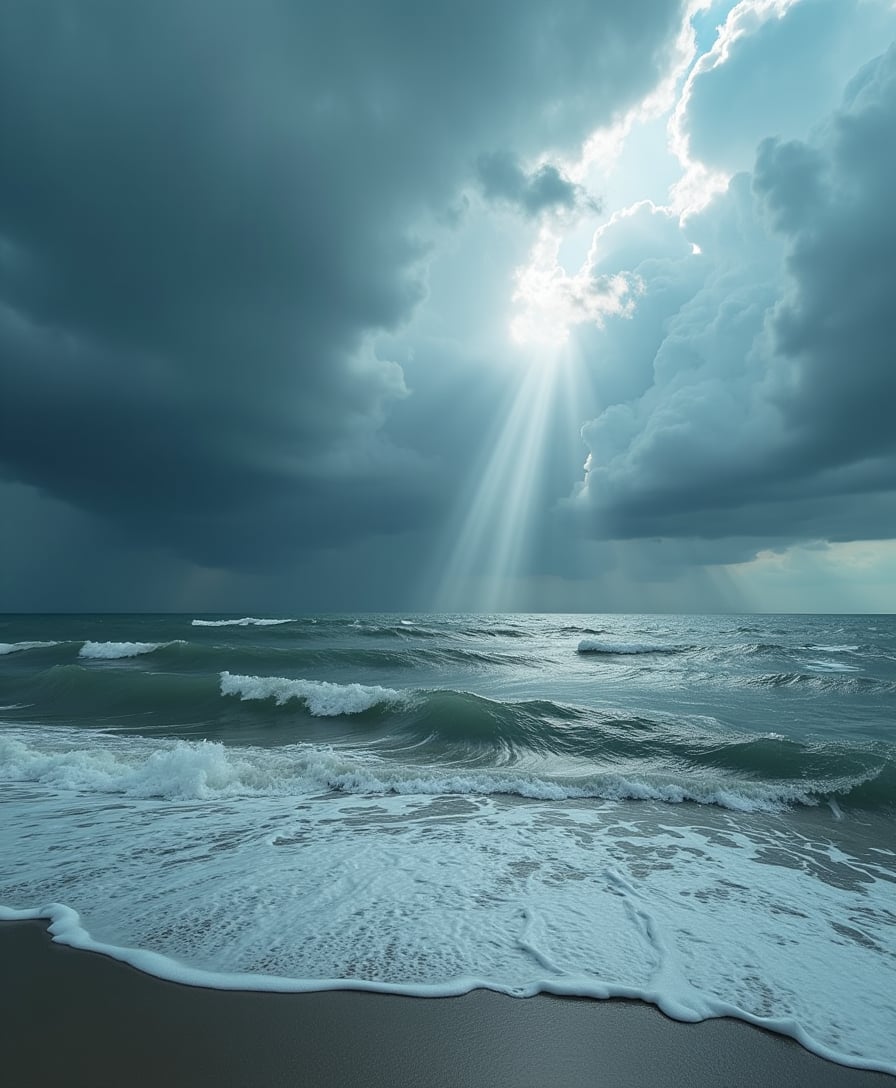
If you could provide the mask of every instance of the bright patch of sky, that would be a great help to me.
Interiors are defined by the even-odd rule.
[[[10,151],[0,182],[0,500],[11,533],[0,535],[0,608],[279,607],[283,609],[476,607],[610,610],[891,607],[896,523],[893,346],[896,160],[896,3],[885,0],[635,0],[589,5],[527,0],[453,8],[350,0],[351,21],[330,7],[277,0],[258,14],[197,0],[186,17],[166,6],[83,8],[73,37],[53,4],[0,7],[0,136]]]
[[[642,322],[641,306],[650,290],[636,262],[614,264],[613,239],[631,220],[667,218],[676,222],[693,258],[702,255],[699,224],[689,230],[693,219],[725,195],[735,172],[752,170],[758,144],[765,138],[810,140],[827,115],[838,107],[848,82],[896,31],[892,4],[865,0],[852,4],[820,0],[742,0],[733,4],[704,0],[693,5],[679,39],[677,61],[664,82],[637,106],[588,138],[578,160],[563,163],[565,174],[591,194],[600,194],[600,203],[573,216],[555,215],[542,223],[527,262],[517,269],[510,332],[515,343],[541,351],[546,361],[561,355],[576,325],[604,331],[607,321]],[[845,609],[895,609],[892,541],[797,545],[761,552],[748,562],[715,567],[714,599],[760,609],[792,608]],[[600,359],[602,343],[599,335],[590,341]],[[650,259],[649,238],[640,258]],[[719,453],[723,456],[724,437],[719,433]]]
[[[518,271],[519,286],[513,298],[523,306],[511,325],[514,341],[562,344],[569,323],[601,321],[605,312],[629,315],[634,311],[624,300],[621,280],[614,285],[606,311],[598,298],[590,306],[583,296],[583,281],[587,279],[587,256],[601,227],[638,204],[650,203],[679,217],[684,230],[687,216],[703,208],[717,194],[726,189],[730,174],[692,155],[688,131],[688,111],[696,80],[728,63],[740,40],[758,32],[767,20],[782,19],[798,0],[741,0],[733,5],[724,0],[694,0],[677,42],[677,60],[664,80],[643,101],[612,124],[595,131],[584,144],[579,159],[562,164],[567,175],[590,193],[600,194],[599,211],[582,215],[570,224],[543,226],[528,263]],[[562,296],[569,296],[569,305],[563,306]]]
[[[723,568],[734,590],[749,603],[750,610],[761,612],[811,611],[820,612],[861,612],[896,613],[896,540],[870,542],[865,541],[836,543],[818,542],[813,545],[797,545],[778,551],[762,551],[751,561]]]

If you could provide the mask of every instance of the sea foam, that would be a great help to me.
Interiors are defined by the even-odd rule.
[[[162,798],[172,800],[197,800],[263,791],[277,792],[276,786],[295,782],[280,771],[280,782],[274,766],[242,757],[239,752],[210,741],[180,741],[159,743],[136,738],[123,740],[83,731],[61,731],[50,744],[31,744],[26,736],[0,735],[0,775],[8,781],[38,783],[58,789],[100,794],[117,794],[137,798]]]
[[[79,652],[80,657],[90,659],[110,660],[127,658],[151,653],[170,643],[134,642],[105,642],[85,641]]]
[[[239,619],[211,620],[192,619],[192,626],[201,627],[251,626],[274,626],[296,622],[295,618],[264,618],[247,617]]]
[[[0,656],[29,650],[52,647],[58,645],[58,641],[22,641],[13,643],[0,643]]]
[[[58,820],[13,822],[0,870],[0,919],[48,918],[56,941],[104,952],[164,978],[211,987],[289,991],[354,989],[440,997],[484,986],[516,997],[539,993],[645,999],[680,1021],[732,1015],[797,1039],[815,1052],[844,1063],[896,1072],[893,1032],[894,998],[886,961],[896,950],[886,920],[892,885],[831,842],[811,843],[787,865],[777,860],[778,828],[747,834],[723,818],[696,827],[691,819],[637,822],[625,808],[567,807],[558,822],[555,809],[483,799],[364,798],[304,797],[301,806],[259,797],[233,805],[141,803],[110,805],[101,799],[78,798],[78,821],[67,826],[68,840],[98,860],[69,870],[63,905],[51,891],[59,879]],[[836,987],[818,987],[819,964],[839,981]],[[47,813],[64,813],[71,801],[45,799]],[[838,880],[827,880],[822,861],[837,867]],[[151,887],[153,896],[133,896],[134,887]]]
[[[244,748],[212,742],[120,737],[82,730],[58,730],[40,739],[31,732],[7,730],[0,738],[0,776],[8,781],[39,783],[59,789],[118,794],[139,798],[202,799],[248,795],[291,796],[336,792],[352,795],[452,796],[483,797],[511,796],[542,801],[584,800],[657,802],[675,806],[688,802],[740,812],[779,813],[792,806],[815,806],[828,795],[813,792],[811,784],[765,783],[719,779],[702,781],[686,775],[625,774],[608,771],[572,777],[513,770],[396,764],[367,750],[300,744],[270,748]],[[843,783],[839,792],[842,797],[868,778],[859,776]]]
[[[293,699],[304,702],[309,713],[320,717],[357,714],[368,710],[378,704],[388,704],[402,701],[404,697],[400,691],[378,686],[364,686],[356,683],[343,685],[321,681],[285,678],[235,675],[225,671],[220,674],[221,695],[239,696],[243,700],[260,700],[273,699],[280,706]]]

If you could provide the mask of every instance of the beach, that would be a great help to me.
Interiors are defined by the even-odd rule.
[[[896,1078],[828,1063],[788,1039],[728,1018],[686,1025],[672,1021],[647,1004],[635,1001],[602,1001],[544,996],[519,1000],[480,989],[462,997],[433,999],[338,991],[309,994],[279,994],[213,990],[170,983],[142,973],[108,957],[53,944],[42,922],[0,923],[0,960],[3,982],[0,1000],[6,1082],[17,1086],[266,1085],[462,1086],[607,1085],[622,1088],[657,1084],[683,1087],[787,1084],[796,1088],[889,1088]]]
[[[894,799],[896,774],[891,715],[896,693],[896,620],[881,617],[419,616],[206,617],[116,616],[7,617],[0,626],[0,922],[7,937],[5,1030],[16,1043],[17,1083],[29,1083],[28,1061],[47,1063],[32,1084],[201,1083],[294,1083],[303,1069],[310,1083],[608,1083],[859,1083],[848,1070],[896,1071]]]
[[[896,429],[893,425],[896,256],[896,0],[630,0],[618,3],[403,4],[379,0],[90,4],[11,0],[0,18],[0,510],[0,1087],[370,1086],[896,1086]]]

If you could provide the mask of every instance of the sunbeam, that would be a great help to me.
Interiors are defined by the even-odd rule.
[[[561,494],[554,494],[546,478],[550,436],[560,433],[569,435],[569,446],[561,454],[569,466],[568,487],[573,487],[582,449],[578,435],[580,404],[575,395],[584,389],[578,363],[567,348],[557,347],[551,357],[530,363],[490,452],[486,452],[468,496],[451,552],[441,567],[436,599],[440,608],[451,609],[475,594],[475,608],[486,611],[514,608],[520,576],[527,560],[536,517],[545,516]]]

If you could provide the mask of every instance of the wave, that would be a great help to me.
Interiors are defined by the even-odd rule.
[[[491,652],[454,646],[348,647],[239,647],[190,644],[176,651],[171,651],[172,658],[191,664],[220,661],[223,657],[233,661],[234,655],[258,668],[270,667],[275,668],[286,664],[296,667],[329,668],[335,666],[359,669],[414,669],[420,666],[453,664],[478,666],[483,665],[530,665],[535,659],[518,654]]]
[[[13,643],[0,643],[0,656],[31,650],[49,648],[59,645],[59,641],[22,641]]]
[[[382,639],[395,638],[403,640],[416,639],[443,639],[450,638],[451,634],[429,627],[403,620],[395,623],[385,623],[355,620],[346,625],[353,633],[363,637]]]
[[[825,645],[812,643],[797,645],[788,645],[780,643],[766,642],[761,642],[733,647],[724,647],[724,653],[741,653],[753,655],[770,654],[787,654],[803,653],[808,651],[835,654],[841,654],[845,653],[854,654],[859,653],[861,649],[858,645]]]
[[[79,652],[80,657],[89,659],[110,660],[128,658],[152,653],[173,643],[129,642],[103,642],[85,641]]]
[[[174,639],[166,641],[22,641],[14,643],[0,643],[0,656],[35,651],[56,650],[50,657],[61,666],[76,658],[97,661],[122,659],[152,655],[153,662],[179,670],[188,669],[194,671],[209,669],[217,674],[224,665],[246,672],[259,673],[285,667],[315,669],[329,668],[411,670],[424,666],[532,666],[540,663],[538,658],[523,653],[450,643],[421,645],[405,640],[399,645],[386,646],[328,645],[326,639],[313,643],[270,645],[263,642],[217,642]]]
[[[807,688],[822,693],[896,694],[896,682],[856,674],[851,670],[819,670],[815,672],[789,672],[769,674],[748,678],[743,682],[748,686],[753,686],[777,688]]]
[[[830,673],[850,673],[861,672],[861,667],[853,665],[837,662],[811,660],[804,663],[804,667],[817,672]]]
[[[157,660],[191,668],[209,667],[219,671],[222,664],[233,666],[238,662],[243,671],[259,672],[285,667],[298,668],[397,669],[413,670],[421,666],[454,664],[473,666],[493,665],[506,666],[535,664],[535,659],[516,653],[496,652],[450,645],[353,646],[303,645],[276,646],[202,643],[178,641],[162,645],[155,656]]]
[[[703,799],[716,788],[742,793],[745,783],[821,796],[842,791],[842,784],[890,775],[896,756],[887,741],[819,744],[788,739],[774,733],[739,733],[711,718],[609,711],[544,699],[513,701],[448,689],[329,683],[323,680],[222,672],[197,674],[65,664],[43,670],[16,690],[14,703],[2,713],[7,722],[51,723],[80,721],[89,727],[182,737],[202,736],[231,744],[321,742],[367,748],[398,764],[439,766],[445,773],[475,768],[476,772],[543,769],[550,776],[561,768],[577,781],[595,774],[616,776],[615,780],[685,791],[681,799]],[[775,686],[794,684],[848,691],[884,683],[844,674],[779,674],[754,681]],[[890,796],[870,794],[875,803],[894,803],[896,784],[890,777]],[[177,652],[174,646],[157,653]]]
[[[256,626],[263,627],[280,625],[298,622],[295,618],[264,618],[247,617],[239,619],[211,620],[192,619],[191,625],[197,627],[218,627],[237,626],[241,627]]]
[[[829,783],[791,780],[776,782],[633,769],[625,773],[609,769],[580,775],[558,775],[522,770],[397,764],[370,752],[300,744],[271,749],[226,746],[216,741],[157,740],[74,730],[54,730],[52,734],[36,738],[33,732],[8,732],[0,737],[0,777],[9,782],[39,783],[53,788],[173,800],[199,800],[257,794],[288,796],[331,791],[368,795],[509,795],[535,800],[559,801],[568,799],[627,800],[710,805],[740,812],[781,812],[795,805],[812,806],[833,801],[844,807],[891,808],[896,787],[896,768],[892,761],[877,769]]]
[[[462,633],[468,636],[477,637],[526,638],[531,637],[531,632],[522,626],[504,625],[493,625],[495,626],[471,627],[462,628]]]
[[[650,654],[667,654],[684,652],[685,647],[666,644],[639,642],[614,642],[602,641],[590,638],[580,640],[577,649],[577,653],[584,654],[627,655]]]
[[[97,667],[97,662],[86,659],[81,663],[58,663],[34,673],[16,685],[16,702],[28,707],[26,712],[15,716],[38,722],[80,722],[127,728],[134,722],[145,728],[178,729],[178,723],[195,722],[212,723],[219,714],[220,699],[217,674],[199,675],[143,669]],[[159,649],[155,654],[167,652]]]
[[[735,647],[733,652],[751,655],[776,654],[785,654],[789,652],[788,647],[778,643],[769,643],[761,642],[759,643],[752,643]],[[726,656],[732,652],[728,647],[723,647],[722,651]]]
[[[824,645],[809,643],[803,649],[832,653],[856,653],[860,651],[859,645]]]
[[[354,683],[346,685],[301,679],[294,680],[281,677],[266,677],[233,675],[225,671],[220,674],[220,689],[222,695],[238,696],[243,700],[264,700],[273,699],[276,704],[281,706],[293,699],[304,702],[310,714],[317,717],[348,715],[362,713],[379,704],[392,704],[401,701],[404,697],[401,692],[378,686],[366,686]]]
[[[392,622],[379,618],[357,619],[341,624],[360,636],[375,638],[428,639],[457,640],[493,638],[517,639],[530,638],[533,633],[525,626],[503,623],[487,624],[451,624],[439,621],[437,617],[430,617],[428,622],[421,619],[415,620],[402,619]],[[338,621],[330,620],[337,625]]]

